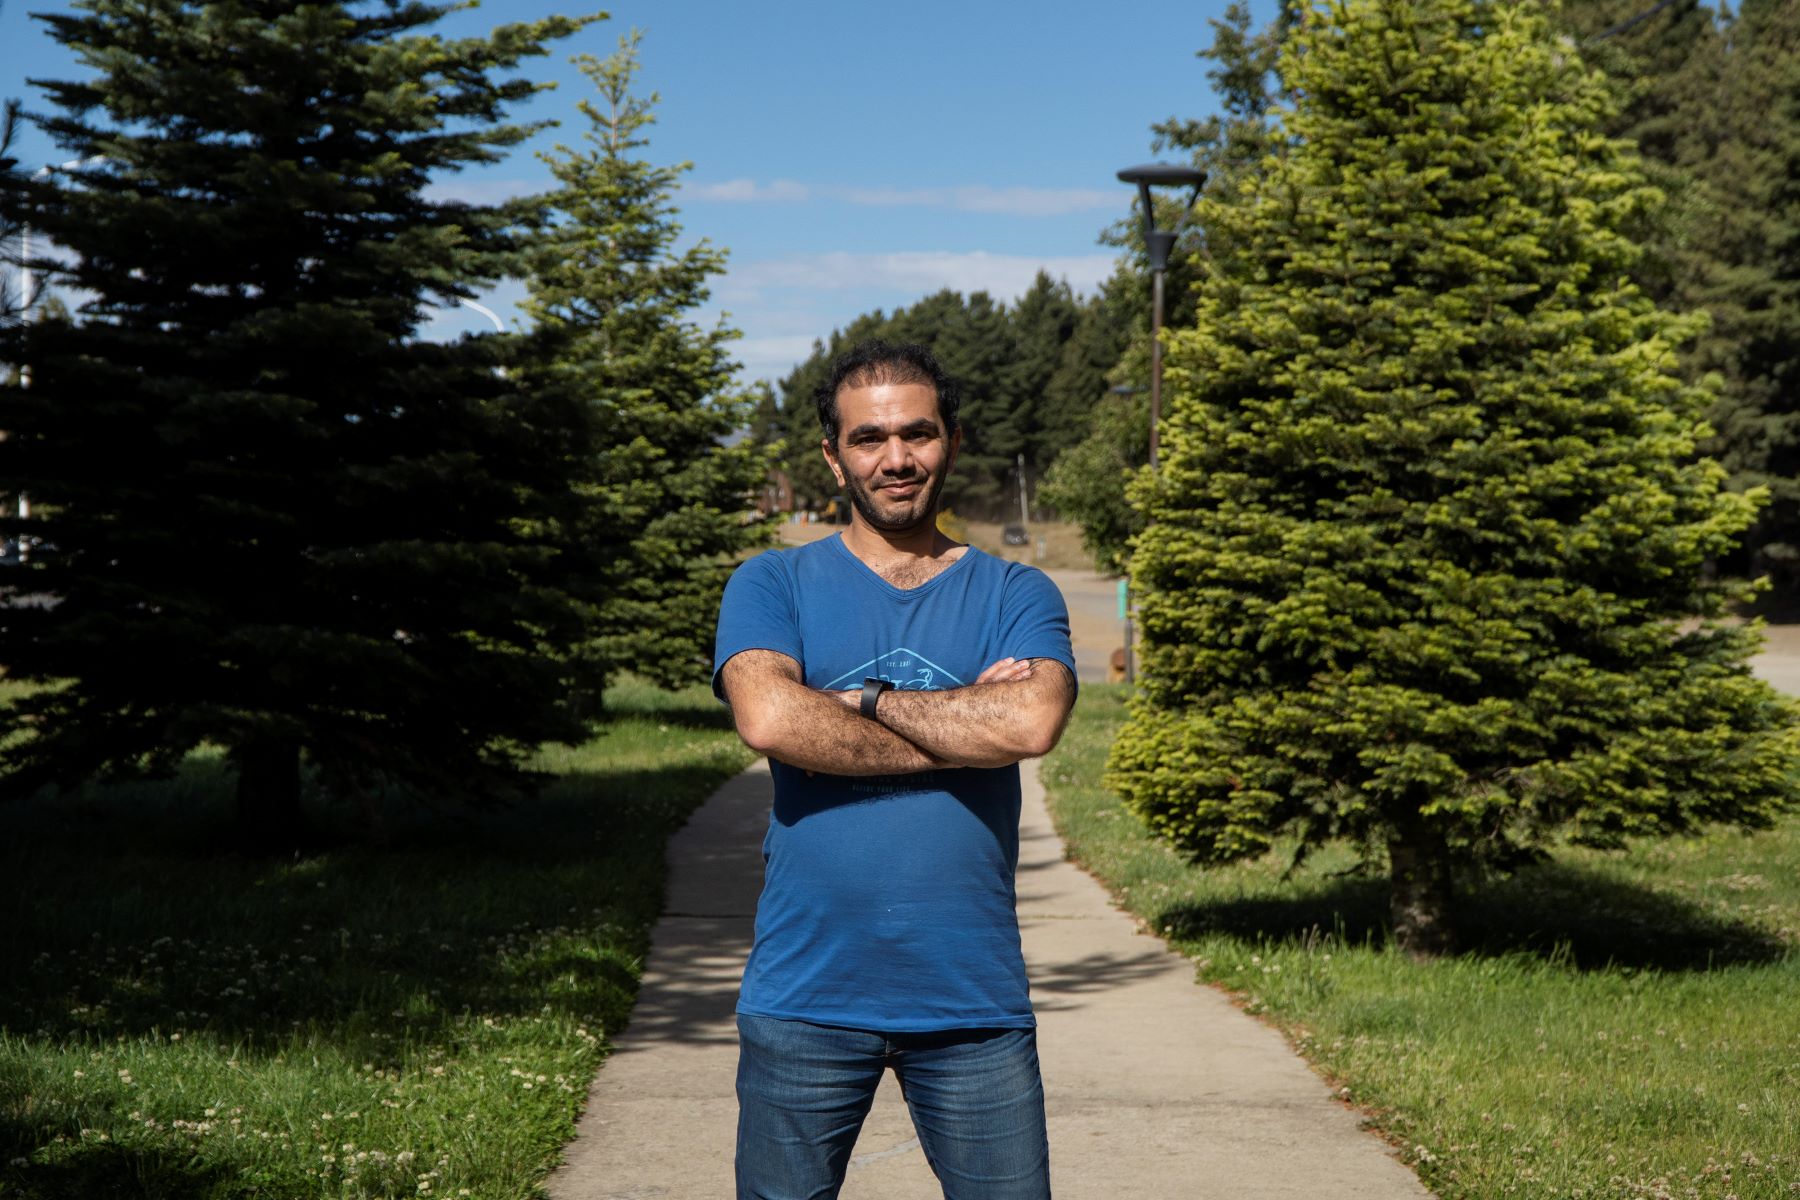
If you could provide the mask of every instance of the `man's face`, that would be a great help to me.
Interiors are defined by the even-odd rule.
[[[960,431],[948,435],[940,418],[935,390],[927,384],[878,384],[840,390],[837,399],[840,434],[838,447],[824,442],[825,458],[858,512],[871,527],[890,534],[909,531],[934,520],[939,497],[960,443]]]

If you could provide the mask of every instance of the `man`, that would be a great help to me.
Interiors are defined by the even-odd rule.
[[[737,1008],[740,1040],[737,1182],[739,1200],[811,1200],[838,1195],[852,1147],[885,1068],[895,1069],[925,1153],[949,1200],[1043,1200],[1049,1192],[1043,1097],[1015,909],[1020,793],[1018,761],[1046,753],[1057,741],[1076,693],[1066,610],[1056,587],[1037,569],[996,559],[946,537],[935,527],[940,497],[961,441],[954,385],[925,348],[868,342],[840,358],[817,398],[825,459],[853,505],[846,532],[798,549],[761,554],[739,568],[724,591],[714,673],[743,741],[770,759],[775,789],[755,938]]]

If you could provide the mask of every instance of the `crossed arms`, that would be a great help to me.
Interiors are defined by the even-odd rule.
[[[727,660],[722,671],[723,688],[739,735],[749,747],[773,759],[805,770],[846,776],[903,773],[947,767],[1000,767],[1047,753],[1058,741],[1076,693],[1068,668],[1053,659],[1002,660],[986,668],[972,685],[939,692],[889,691],[879,698],[876,721],[861,716],[858,691],[836,692],[807,688],[798,662],[772,650],[746,650]]]

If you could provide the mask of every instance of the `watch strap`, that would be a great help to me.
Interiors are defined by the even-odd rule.
[[[869,677],[864,679],[860,702],[860,710],[863,716],[871,720],[877,719],[876,710],[879,697],[884,691],[892,690],[893,685],[889,680],[873,677]]]

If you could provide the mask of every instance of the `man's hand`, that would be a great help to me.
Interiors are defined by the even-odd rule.
[[[863,719],[857,710],[861,692],[850,692],[847,712],[843,693],[818,691],[805,686],[799,663],[789,656],[770,650],[747,650],[734,655],[723,665],[722,684],[739,736],[750,748],[775,760],[808,771],[853,776],[918,772],[948,765],[882,725]]]
[[[1004,659],[985,667],[972,685],[940,691],[888,691],[879,698],[875,722],[860,716],[861,689],[825,692],[806,688],[799,664],[784,653],[752,649],[733,656],[723,667],[722,683],[739,735],[751,748],[771,758],[808,771],[850,776],[902,773],[957,766],[998,767],[1047,753],[1058,739],[1074,699],[1074,682],[1066,666],[1054,660]]]
[[[978,684],[1009,682],[1031,678],[1033,671],[1032,660],[1026,659],[1005,658],[985,668],[974,682]],[[830,693],[851,709],[860,712],[861,687]]]
[[[1006,659],[989,666],[970,686],[934,692],[892,691],[883,693],[876,705],[876,721],[934,758],[961,766],[998,767],[1045,754],[1057,743],[1075,697],[1074,679],[1066,666],[1054,660]]]
[[[1032,677],[1034,662],[1030,659],[1004,658],[984,669],[974,682],[980,684],[1009,682],[1026,679]]]

